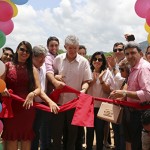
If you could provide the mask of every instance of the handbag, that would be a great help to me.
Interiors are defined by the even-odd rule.
[[[99,110],[97,114],[97,117],[103,120],[117,124],[120,124],[122,120],[123,110],[123,108],[121,106],[110,103],[104,102],[102,102],[100,106]]]

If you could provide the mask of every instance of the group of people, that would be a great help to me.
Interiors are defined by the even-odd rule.
[[[11,104],[14,116],[11,118],[3,118],[4,127],[1,137],[2,137],[5,150],[17,150],[19,141],[21,150],[38,150],[38,146],[42,150],[82,150],[83,139],[86,138],[86,150],[93,150],[94,130],[96,135],[96,150],[102,150],[108,137],[109,131],[109,123],[96,117],[101,104],[101,101],[94,101],[94,127],[86,127],[86,134],[83,127],[76,126],[71,124],[75,109],[71,109],[60,113],[58,107],[78,97],[77,95],[72,93],[62,93],[56,103],[51,99],[49,98],[49,94],[55,89],[60,89],[67,85],[83,93],[85,93],[95,97],[116,99],[117,101],[123,100],[142,103],[149,102],[150,98],[150,82],[149,78],[150,70],[150,47],[148,47],[144,56],[138,44],[133,41],[129,42],[125,45],[120,42],[115,43],[113,47],[113,54],[107,58],[102,51],[98,51],[93,54],[89,60],[86,59],[86,46],[80,45],[78,37],[71,35],[66,37],[64,45],[66,52],[58,55],[59,45],[59,39],[56,37],[49,37],[47,41],[47,48],[41,45],[34,46],[33,49],[30,43],[26,41],[22,41],[18,46],[15,53],[8,47],[3,48],[3,53],[1,60],[6,64],[6,71],[1,77],[6,83],[7,88],[1,94],[1,100],[3,103],[3,97],[10,96],[8,89],[12,89],[13,93],[24,99],[24,103],[12,99],[12,103]],[[123,119],[121,124],[112,124],[114,135],[115,150],[142,150],[148,142],[142,137],[150,133],[150,120],[148,111],[142,111],[135,108],[128,107],[124,107]],[[51,113],[32,107],[34,101],[49,106]]]

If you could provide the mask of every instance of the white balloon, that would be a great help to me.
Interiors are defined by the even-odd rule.
[[[4,74],[5,70],[5,65],[1,60],[0,62],[0,76]]]
[[[3,53],[2,49],[0,49],[0,59]]]

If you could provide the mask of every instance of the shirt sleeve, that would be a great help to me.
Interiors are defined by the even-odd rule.
[[[84,77],[84,81],[92,80],[92,74],[89,63],[90,62],[86,61],[85,66]]]
[[[46,56],[45,61],[46,69],[46,73],[50,73],[54,74],[53,63],[53,58],[52,60],[51,56],[47,55],[49,56]]]
[[[118,72],[114,77],[115,87],[114,85],[114,90],[116,90],[120,89],[122,84],[125,79],[125,78],[122,77],[120,72]]]
[[[150,68],[142,68],[139,73],[138,76],[138,81],[140,89],[141,90],[136,91],[137,95],[139,98],[141,102],[148,101],[150,101],[150,78],[149,80],[150,76]]]

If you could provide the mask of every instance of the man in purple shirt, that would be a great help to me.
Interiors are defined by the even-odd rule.
[[[149,78],[150,74],[150,63],[143,59],[142,57],[143,55],[140,48],[139,49],[139,45],[134,42],[129,42],[125,47],[125,55],[129,63],[131,68],[130,70],[130,74],[128,78],[128,85],[127,90],[117,90],[113,91],[110,95],[110,97],[114,99],[119,98],[123,98],[123,97],[128,101],[132,102],[136,102],[139,101],[139,103],[149,101],[150,99],[150,82]],[[140,110],[128,108],[128,116],[124,119],[127,119],[124,121],[127,121],[125,126],[127,135],[126,136],[126,140],[129,144],[130,142],[130,148],[127,149],[131,150],[129,149],[136,150],[141,150],[142,148],[141,137],[142,125],[140,120],[141,118],[141,112]]]

